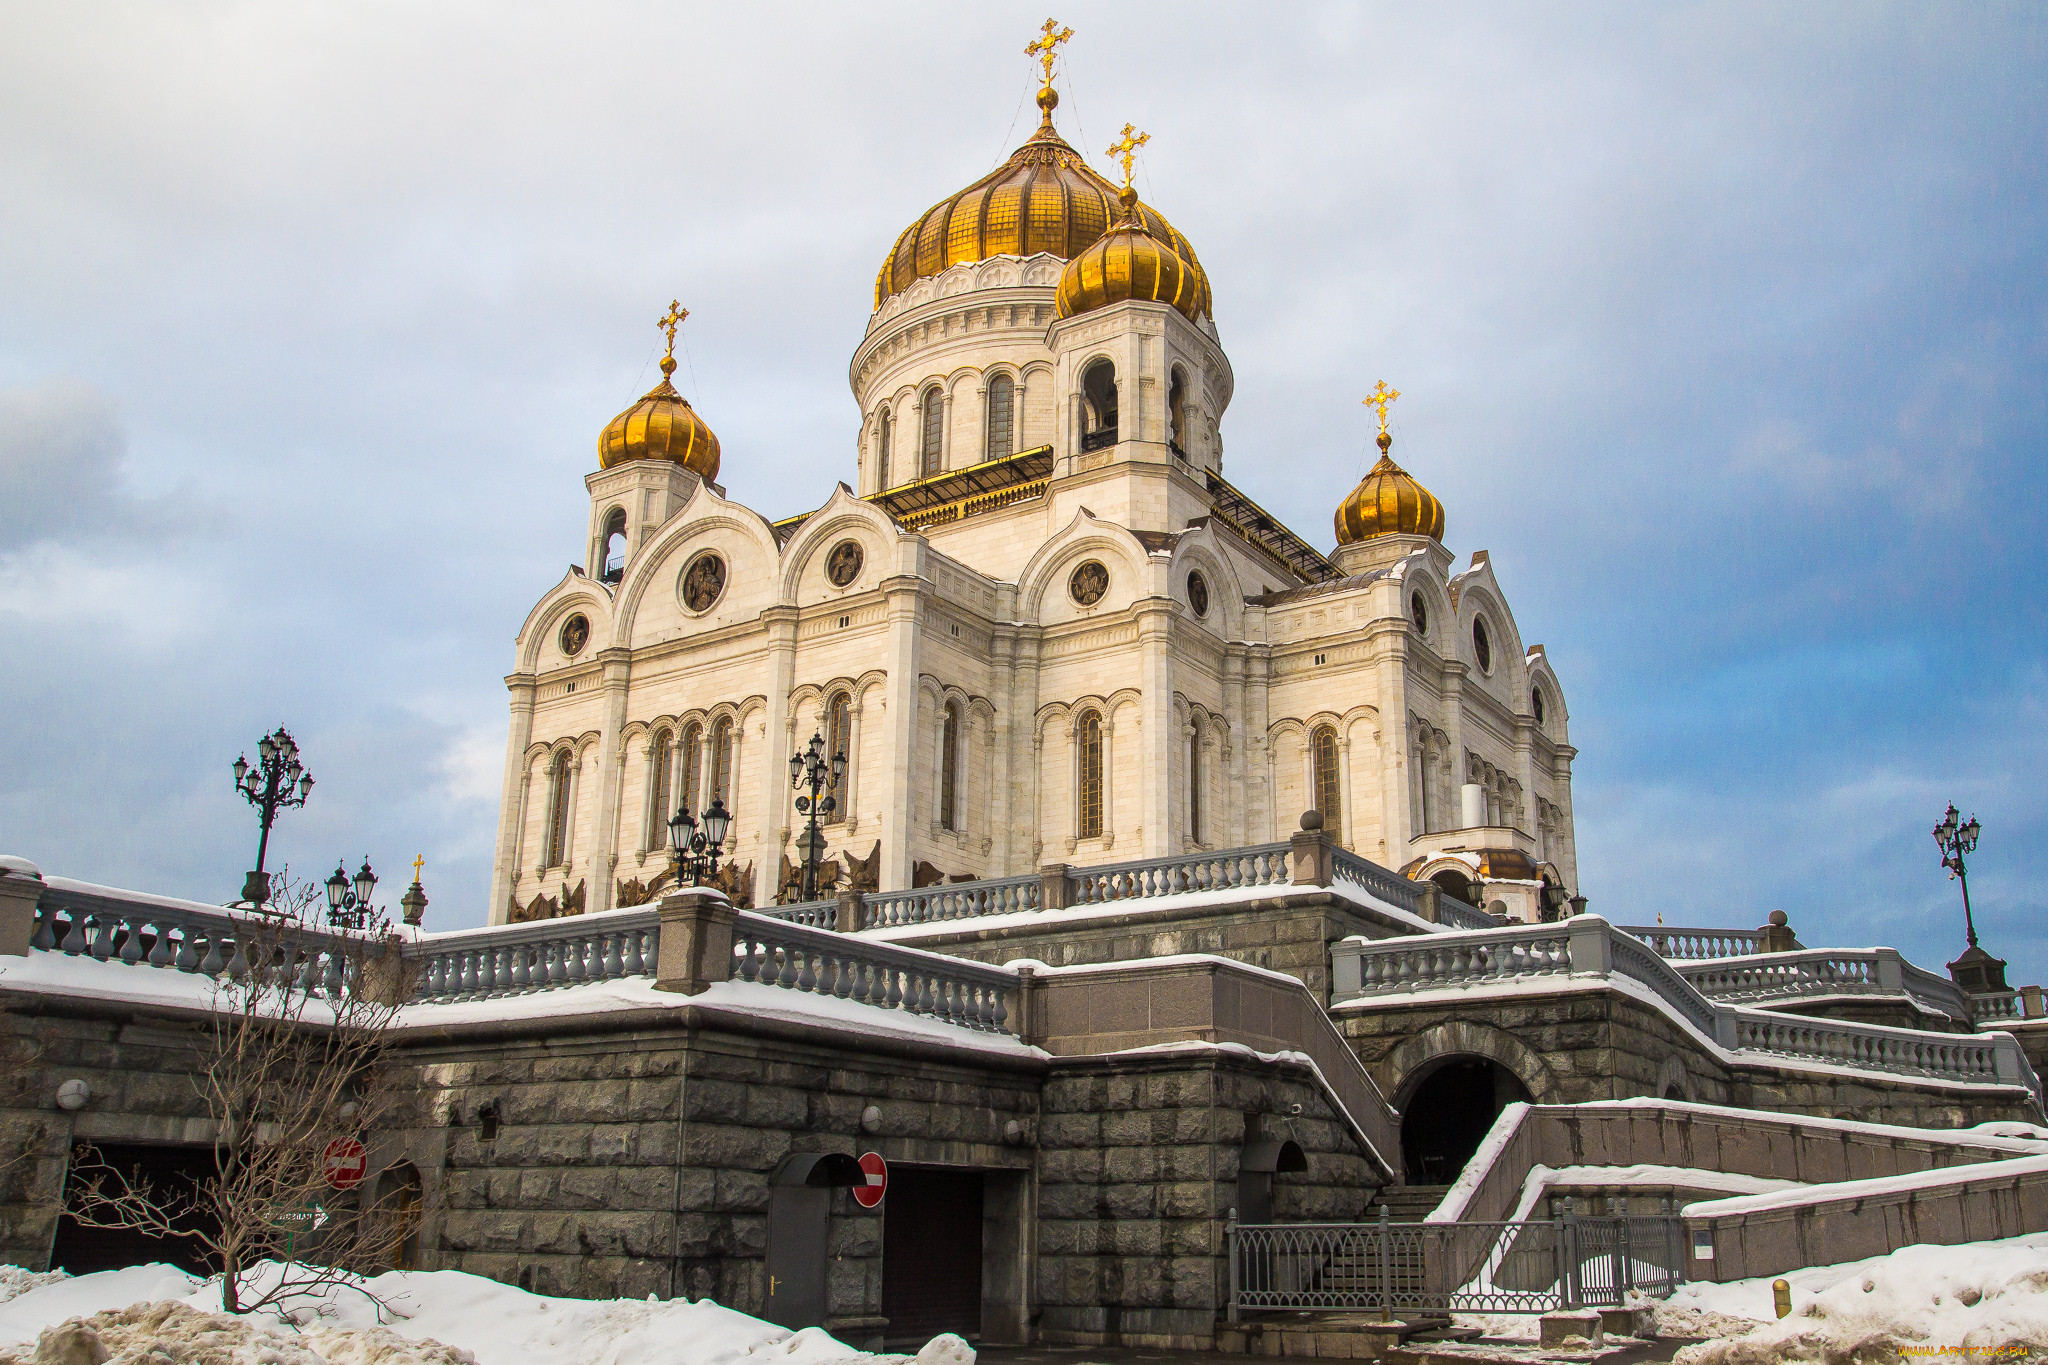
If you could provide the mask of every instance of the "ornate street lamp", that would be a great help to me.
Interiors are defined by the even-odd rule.
[[[1966,855],[1974,853],[1982,827],[1974,815],[1966,822],[1960,822],[1957,808],[1950,802],[1943,820],[1932,832],[1942,855],[1942,864],[1960,884],[1964,903],[1967,946],[1959,958],[1947,965],[1951,978],[1969,994],[1999,994],[2009,991],[2005,977],[2005,962],[1992,956],[1978,945],[1967,887]]]
[[[366,857],[360,869],[351,880],[340,861],[331,877],[326,880],[325,887],[329,907],[327,919],[331,927],[361,931],[366,928],[374,912],[371,906],[371,899],[377,879]]]
[[[690,885],[697,886],[717,876],[719,859],[730,825],[731,818],[720,797],[714,797],[711,805],[704,813],[700,823],[684,805],[668,823],[676,885],[682,886],[687,876]]]
[[[286,808],[303,806],[315,781],[303,768],[296,743],[281,725],[276,731],[259,740],[259,764],[251,766],[242,754],[233,765],[237,790],[259,811],[261,833],[255,870],[246,875],[241,901],[260,909],[270,900],[269,878],[264,869],[268,838],[278,811]]]
[[[825,840],[818,828],[818,815],[833,813],[837,804],[835,796],[819,793],[837,787],[844,773],[847,759],[843,751],[825,758],[826,742],[821,734],[814,733],[813,740],[790,759],[792,789],[807,790],[807,795],[800,795],[795,802],[798,813],[807,817],[806,828],[798,840],[803,870],[801,896],[807,902],[816,899],[818,876]]]

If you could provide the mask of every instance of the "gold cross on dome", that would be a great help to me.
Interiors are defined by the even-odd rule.
[[[1132,170],[1134,158],[1138,149],[1149,142],[1149,134],[1137,131],[1132,123],[1125,123],[1119,140],[1108,148],[1107,153],[1113,160],[1120,160],[1122,164],[1125,189],[1130,189],[1132,182]]]
[[[1388,417],[1387,412],[1389,405],[1401,396],[1398,390],[1391,389],[1383,379],[1377,385],[1373,393],[1363,400],[1364,404],[1377,409],[1381,434],[1386,435]]]
[[[420,873],[424,863],[423,855],[417,856],[413,865],[415,872],[414,881],[416,885],[420,880]]]
[[[667,339],[667,349],[666,358],[672,359],[677,327],[689,316],[689,310],[681,308],[679,301],[672,300],[668,313],[656,325],[665,331]]]
[[[1042,27],[1042,37],[1026,46],[1026,56],[1035,57],[1043,67],[1042,86],[1050,90],[1052,83],[1052,74],[1057,48],[1074,36],[1071,28],[1060,28],[1056,20],[1048,18]]]

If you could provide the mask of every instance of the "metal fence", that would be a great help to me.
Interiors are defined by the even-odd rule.
[[[1676,1212],[1659,1215],[1575,1216],[1567,1206],[1559,1217],[1500,1223],[1453,1222],[1251,1225],[1229,1224],[1229,1319],[1235,1323],[1246,1312],[1278,1311],[1543,1313],[1569,1308],[1623,1306],[1635,1295],[1665,1297],[1683,1280],[1683,1228]]]

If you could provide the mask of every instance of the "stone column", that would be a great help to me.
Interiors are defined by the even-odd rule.
[[[1115,828],[1114,818],[1116,789],[1115,776],[1115,726],[1106,712],[1102,725],[1102,770],[1101,795],[1103,808],[1102,836],[1104,849],[1114,848]],[[1077,763],[1074,787],[1077,813],[1079,809],[1079,776]],[[1076,739],[1072,738],[1073,728],[1070,724],[1070,748],[1078,752]]]
[[[1142,742],[1143,856],[1159,857],[1172,855],[1172,811],[1174,790],[1172,745],[1179,729],[1172,724],[1172,673],[1170,648],[1175,608],[1171,600],[1154,599],[1142,605],[1138,622],[1142,675]]]
[[[767,630],[767,659],[764,720],[767,753],[756,781],[761,806],[758,818],[763,848],[755,870],[755,905],[774,905],[789,817],[787,780],[781,760],[794,751],[791,733],[790,693],[793,687],[798,613],[794,606],[778,605],[764,611],[761,618]],[[740,784],[737,742],[742,726],[736,723],[733,786],[736,805]]]
[[[1406,651],[1407,629],[1405,618],[1385,624],[1378,640],[1379,742],[1381,761],[1382,837],[1380,859],[1387,867],[1398,869],[1409,860],[1410,841],[1418,831],[1412,829],[1413,812],[1409,800],[1409,769],[1412,749],[1406,683]],[[1424,783],[1429,779],[1426,768],[1415,776]]]
[[[856,804],[864,690],[849,697],[849,716],[847,742],[847,763],[846,772],[841,784],[841,799],[844,803],[843,817],[848,834],[855,834],[859,829]]]
[[[1014,626],[998,625],[991,632],[990,687],[995,709],[991,739],[988,807],[986,813],[992,845],[983,876],[1010,876],[1012,836],[1010,819],[1013,697],[1016,638]]]
[[[1534,835],[1541,823],[1532,806],[1539,799],[1535,779],[1534,752],[1534,721],[1532,715],[1517,715],[1515,722],[1515,758],[1517,779],[1520,785],[1525,814],[1526,832]]]
[[[1018,797],[1030,814],[1022,825],[1027,842],[1021,849],[1013,845],[1006,875],[1020,875],[1036,866],[1043,837],[1042,822],[1043,740],[1038,721],[1039,669],[1042,629],[1022,626],[1017,634],[1012,672],[1013,703],[1016,720],[1012,727],[1013,747],[1019,746],[1018,735],[1028,736],[1030,747],[1028,755],[1019,752],[1019,760],[1025,765],[1019,781]]]
[[[531,742],[536,685],[531,674],[515,674],[507,682],[510,698],[510,721],[489,912],[489,923],[505,923],[520,859],[525,820],[525,752]]]
[[[1449,762],[1454,788],[1462,786],[1470,780],[1462,729],[1463,713],[1462,691],[1469,668],[1461,662],[1451,659],[1443,664],[1442,687],[1445,726],[1448,736]]]
[[[1576,868],[1576,836],[1571,791],[1571,762],[1577,751],[1570,745],[1559,745],[1553,755],[1553,777],[1556,802],[1560,810],[1561,857],[1557,861],[1567,886],[1577,893],[1581,891]]]
[[[1355,849],[1357,845],[1355,833],[1358,827],[1357,813],[1353,795],[1351,741],[1348,728],[1339,729],[1336,747],[1340,781],[1340,799],[1343,807],[1337,828],[1329,831],[1332,838],[1345,849]]]
[[[919,693],[921,595],[925,585],[915,573],[894,575],[883,584],[888,621],[886,719],[887,724],[885,793],[883,803],[883,848],[879,887],[883,890],[908,890],[913,874],[912,845],[913,823],[910,795]]]
[[[1240,646],[1226,647],[1223,664],[1223,682],[1225,717],[1228,728],[1223,742],[1220,790],[1224,793],[1220,814],[1227,813],[1218,831],[1218,841],[1224,848],[1243,847],[1251,842],[1246,833],[1246,800],[1244,758],[1249,739],[1249,727],[1245,711],[1244,656]]]
[[[615,867],[617,859],[622,784],[625,755],[621,735],[624,724],[631,667],[630,650],[609,648],[598,656],[603,669],[604,704],[597,758],[599,787],[590,862],[591,885],[586,901],[586,912],[609,910],[615,899]]]
[[[25,858],[13,857],[0,862],[0,955],[29,956],[35,915],[44,886],[40,870]]]
[[[1276,841],[1280,835],[1274,812],[1276,797],[1273,784],[1273,758],[1270,740],[1269,693],[1271,670],[1270,645],[1248,645],[1246,660],[1246,752],[1244,760],[1248,774],[1246,843]]]

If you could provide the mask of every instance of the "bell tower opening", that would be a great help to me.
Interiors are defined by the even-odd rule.
[[[627,554],[627,518],[624,509],[616,509],[607,516],[602,542],[602,557],[601,578],[604,583],[616,584],[621,581]]]
[[[1098,359],[1087,366],[1082,375],[1082,390],[1084,427],[1081,446],[1084,451],[1100,449],[1114,445],[1118,439],[1118,393],[1114,366],[1108,359]]]

